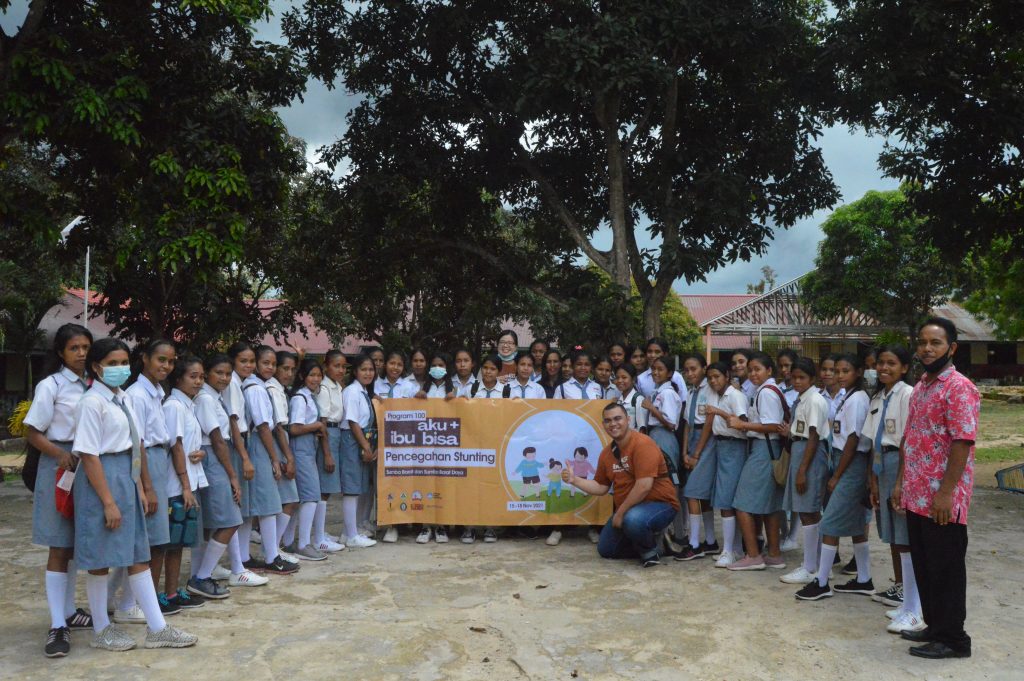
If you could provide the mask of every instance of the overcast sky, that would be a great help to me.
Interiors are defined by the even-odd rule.
[[[780,285],[812,269],[818,241],[822,238],[820,225],[831,211],[823,211],[798,223],[791,229],[777,233],[765,256],[747,263],[739,262],[709,274],[706,281],[687,286],[682,280],[674,287],[682,293],[744,293],[747,284],[759,281],[761,267],[768,264],[777,272]],[[876,160],[882,145],[882,139],[868,137],[859,131],[851,132],[844,128],[833,128],[826,131],[820,142],[825,159],[840,190],[843,202],[854,201],[870,189],[893,189],[899,184],[895,181],[881,176]],[[344,132],[346,115],[356,100],[341,87],[329,90],[320,82],[311,80],[302,102],[297,102],[280,112],[292,135],[307,141],[309,161],[316,163],[316,149],[336,140]],[[284,0],[274,0],[272,4],[275,12],[271,19],[256,30],[258,39],[284,43],[279,27],[280,15],[295,3]],[[0,18],[0,24],[10,33],[23,19],[27,6],[27,0],[16,0],[8,12]]]

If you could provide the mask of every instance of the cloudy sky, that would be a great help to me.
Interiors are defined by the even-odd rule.
[[[822,211],[786,230],[777,233],[765,256],[747,263],[739,262],[709,274],[706,281],[687,286],[682,280],[675,286],[678,291],[688,293],[745,293],[747,283],[759,282],[761,266],[769,265],[777,272],[779,284],[792,279],[812,269],[817,245],[822,236],[820,225],[831,211]],[[894,180],[882,177],[876,162],[883,140],[842,128],[834,128],[826,131],[820,142],[827,163],[842,194],[842,201],[854,201],[870,189],[891,189],[898,185]],[[297,102],[280,112],[291,133],[307,141],[309,160],[315,164],[317,149],[336,140],[344,132],[346,115],[356,99],[345,91],[343,86],[330,90],[319,81],[310,81],[302,102]],[[258,39],[284,43],[279,27],[280,15],[296,3],[283,0],[273,0],[274,16],[257,30]],[[0,18],[0,24],[10,33],[23,19],[28,0],[15,0],[8,12]]]

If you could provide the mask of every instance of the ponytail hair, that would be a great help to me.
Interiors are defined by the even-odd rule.
[[[836,366],[840,362],[844,361],[850,364],[855,370],[862,371],[863,367],[863,360],[855,354],[851,353],[841,353],[836,357],[835,362]],[[862,373],[856,380],[854,384],[847,393],[847,399],[854,393],[862,390],[866,392],[865,383]]]

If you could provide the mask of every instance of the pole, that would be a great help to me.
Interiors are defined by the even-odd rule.
[[[758,325],[758,349],[763,352],[763,344],[762,329],[760,325]]]
[[[89,297],[90,293],[89,288],[89,279],[90,263],[91,247],[87,247],[87,250],[85,262],[84,287],[84,302],[83,325],[88,330],[88,313]]]
[[[712,330],[710,325],[705,327],[706,336],[705,339],[705,355],[706,363],[711,364],[711,342]]]

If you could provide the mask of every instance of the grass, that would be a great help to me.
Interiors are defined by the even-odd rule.
[[[982,404],[976,453],[976,461],[983,462],[1016,461],[1024,460],[1024,446],[1020,446],[1024,439],[1024,405],[1013,405],[998,401],[984,400]]]

